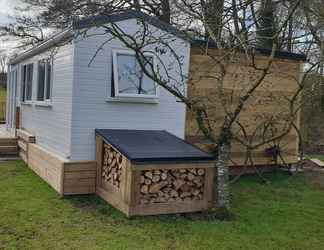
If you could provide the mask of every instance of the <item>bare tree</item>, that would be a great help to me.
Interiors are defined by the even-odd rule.
[[[179,0],[170,2],[166,1],[131,1],[95,1],[90,3],[86,1],[74,1],[65,8],[61,8],[57,5],[43,5],[46,11],[54,10],[57,6],[56,18],[62,17],[62,22],[49,19],[50,12],[42,12],[45,27],[66,27],[70,17],[82,17],[97,14],[108,14],[131,8],[142,11],[181,28],[179,35],[193,43],[203,39],[200,47],[202,55],[208,58],[208,64],[212,70],[201,77],[213,81],[220,107],[210,105],[204,96],[187,96],[184,90],[189,76],[184,74],[182,68],[184,63],[182,58],[173,49],[174,38],[172,34],[164,34],[158,35],[150,30],[149,25],[143,20],[139,20],[141,28],[134,34],[130,34],[121,29],[116,23],[99,24],[103,31],[98,34],[91,33],[91,29],[87,30],[81,30],[77,37],[81,39],[88,36],[106,35],[106,39],[93,56],[94,59],[102,48],[113,39],[118,39],[128,48],[134,51],[142,71],[162,88],[169,92],[185,104],[188,110],[192,113],[201,134],[211,142],[212,150],[217,158],[215,168],[217,172],[215,183],[215,191],[218,195],[217,205],[224,208],[229,208],[228,171],[229,165],[232,165],[231,154],[233,144],[238,143],[244,147],[246,152],[245,164],[254,166],[253,157],[253,151],[264,145],[273,144],[269,151],[277,163],[281,157],[280,142],[293,130],[298,131],[296,118],[301,105],[299,98],[304,86],[304,79],[295,79],[296,87],[291,95],[283,96],[278,100],[285,111],[269,116],[263,116],[254,124],[254,128],[249,128],[240,118],[244,110],[254,108],[249,104],[258,97],[256,91],[266,88],[267,83],[266,79],[273,71],[276,52],[279,48],[285,47],[292,51],[304,52],[311,56],[312,60],[308,67],[310,71],[319,66],[319,57],[312,56],[311,51],[318,51],[319,46],[318,39],[320,26],[314,24],[314,19],[313,7],[305,0],[291,0],[288,5],[284,0],[275,1],[261,0],[244,1],[236,0],[226,2],[222,1]],[[239,88],[233,88],[230,94],[226,88],[226,82],[236,61],[244,62],[253,72],[253,76],[247,83]],[[263,45],[268,48],[269,55],[263,63],[259,63],[254,48],[257,43],[257,38],[267,40]],[[160,66],[157,70],[144,54],[149,51],[155,54]],[[176,68],[180,75],[180,79],[176,78],[167,72],[170,67]],[[172,65],[163,65],[163,57],[166,55],[174,60]],[[274,18],[279,12],[286,13],[278,18]],[[214,113],[218,112],[222,115],[216,119]],[[211,50],[212,47],[217,47],[218,51]],[[300,13],[300,17],[296,18],[295,13]]]
[[[5,73],[7,71],[7,67],[8,57],[4,50],[1,51],[0,49],[0,73]]]
[[[0,26],[0,36],[11,36],[16,38],[20,41],[22,46],[32,46],[43,41],[47,38],[46,34],[50,34],[52,30],[61,30],[70,26],[73,20],[96,15],[107,15],[130,9],[135,9],[153,15],[166,22],[171,23],[171,12],[169,0],[113,0],[109,1],[101,0],[95,0],[91,1],[87,0],[73,0],[69,1],[61,0],[52,1],[44,0],[21,0],[25,7],[16,7],[16,12],[18,13],[13,22],[6,25]]]

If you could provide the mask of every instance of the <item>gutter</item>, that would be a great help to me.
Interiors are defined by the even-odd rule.
[[[18,63],[26,59],[34,56],[47,50],[47,49],[56,45],[63,41],[65,41],[73,37],[73,32],[71,28],[69,28],[65,30],[57,34],[56,34],[47,40],[35,47],[21,54],[16,57],[10,59],[9,61],[9,65],[17,64]]]

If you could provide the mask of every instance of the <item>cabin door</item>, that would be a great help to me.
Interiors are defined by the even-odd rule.
[[[8,132],[12,133],[13,134],[15,133],[16,123],[16,102],[17,82],[18,73],[17,71],[17,67],[12,67],[14,68],[11,68],[8,74],[9,80],[8,78],[7,85],[7,98],[6,119],[6,125]]]

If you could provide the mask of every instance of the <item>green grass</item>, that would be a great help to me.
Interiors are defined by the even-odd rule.
[[[4,87],[0,86],[0,102],[6,102],[6,89]]]
[[[60,199],[56,193],[22,163],[18,162],[5,163],[0,166],[0,249],[175,249],[324,249],[324,192],[321,188],[320,184],[311,182],[309,177],[303,175],[291,176],[281,173],[274,173],[266,176],[273,184],[264,186],[257,177],[244,177],[232,187],[233,212],[236,216],[232,221],[220,221],[199,217],[180,216],[172,215],[127,219],[122,214],[94,196],[82,196]]]

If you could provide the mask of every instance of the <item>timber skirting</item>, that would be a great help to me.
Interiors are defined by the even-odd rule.
[[[96,173],[96,161],[85,161],[71,162],[49,151],[34,143],[30,143],[26,142],[21,143],[21,149],[20,154],[22,158],[31,169],[61,195],[90,194],[95,193]]]

